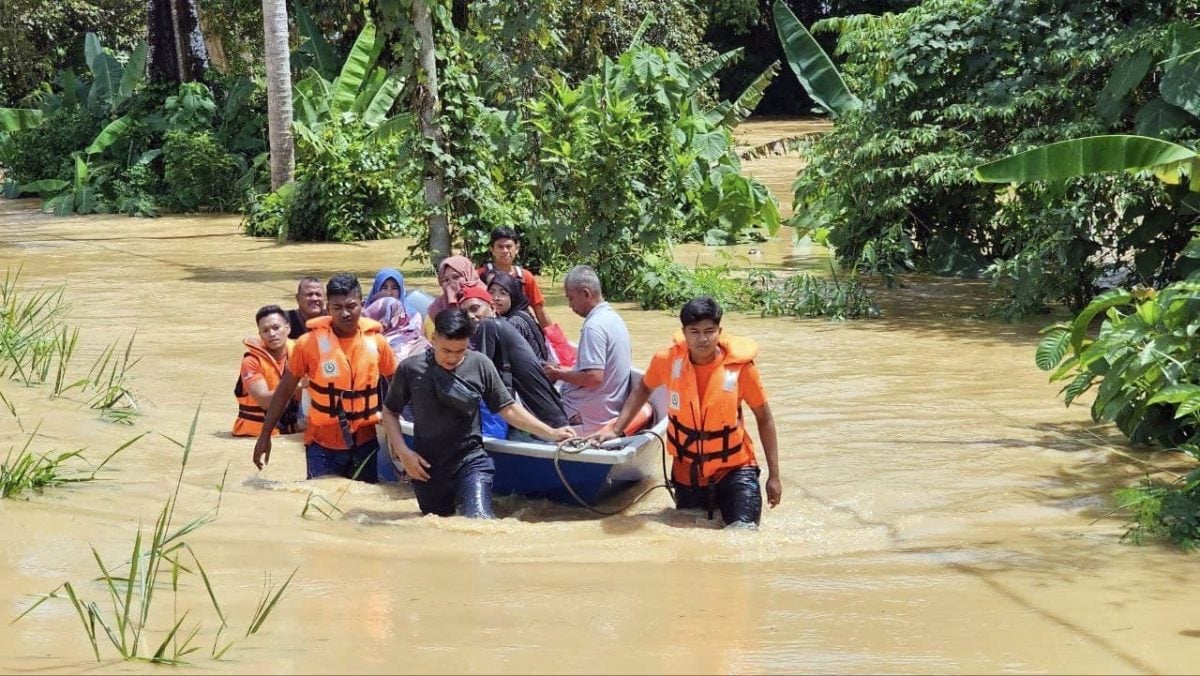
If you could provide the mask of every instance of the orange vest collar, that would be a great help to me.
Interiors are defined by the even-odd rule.
[[[751,339],[733,335],[723,332],[717,342],[723,353],[723,364],[742,364],[751,362],[757,357],[758,349],[757,343]],[[673,342],[675,347],[682,350],[686,356],[688,351],[687,344],[682,329],[678,329],[673,336]]]

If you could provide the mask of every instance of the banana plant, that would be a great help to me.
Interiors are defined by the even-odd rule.
[[[810,97],[834,119],[862,107],[862,101],[850,91],[841,74],[825,52],[786,4],[781,0],[776,0],[773,10],[777,33],[789,66]]]
[[[315,69],[309,68],[305,77],[298,81],[294,87],[294,104],[293,127],[298,135],[315,148],[324,152],[325,146],[321,139],[323,129],[330,123],[347,124],[359,123],[372,130],[372,138],[382,139],[411,123],[411,116],[404,114],[388,117],[403,87],[403,80],[375,65],[383,46],[383,36],[378,34],[374,25],[368,23],[357,38],[338,75],[331,83]]]
[[[1180,185],[1186,177],[1190,191],[1200,191],[1200,156],[1193,150],[1181,145],[1155,138],[1135,135],[1101,135],[1057,142],[977,166],[974,173],[978,181],[989,183],[1016,183],[1034,181],[1059,181],[1089,174],[1107,172],[1134,172],[1149,171],[1166,184]]]

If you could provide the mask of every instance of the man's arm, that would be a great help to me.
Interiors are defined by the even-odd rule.
[[[604,380],[604,369],[590,369],[580,370],[570,369],[547,363],[543,368],[548,378],[552,381],[560,380],[569,384],[587,389],[594,389],[600,387]]]
[[[777,435],[774,420],[768,403],[764,402],[761,406],[752,409],[756,419],[760,438],[762,443],[768,469],[766,488],[769,505],[773,508],[780,503],[781,495],[781,486],[778,453]]]
[[[577,436],[574,430],[570,427],[552,428],[531,414],[519,403],[515,402],[499,410],[499,415],[511,425],[536,436],[554,441],[563,441]]]
[[[545,327],[551,326],[552,322],[546,313],[544,303],[540,303],[531,307],[540,326]]]
[[[252,381],[246,389],[249,394],[261,408],[266,409],[269,407],[274,391],[268,388],[265,378],[260,377]]]
[[[421,481],[427,481],[430,477],[426,469],[430,467],[429,462],[406,445],[399,421],[399,414],[393,411],[385,404],[382,416],[390,453],[401,462],[406,472],[411,478]]]
[[[289,368],[284,373],[278,386],[271,397],[265,416],[263,426],[255,446],[252,459],[257,468],[261,470],[268,463],[271,450],[271,433],[275,428],[293,396],[299,381],[298,377]]]
[[[629,424],[649,398],[652,392],[643,382],[639,381],[637,386],[632,388],[620,413],[616,419],[605,425],[589,437],[600,442],[616,438],[622,435],[623,431]]]

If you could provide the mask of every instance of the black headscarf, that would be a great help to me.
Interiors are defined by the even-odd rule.
[[[524,292],[521,282],[515,276],[499,271],[494,271],[484,279],[488,287],[495,283],[507,291],[511,299],[511,308],[501,317],[520,332],[540,360],[545,361],[549,359],[549,353],[544,334],[536,319],[532,315],[528,299]]]
[[[530,303],[524,291],[522,283],[514,276],[501,271],[492,271],[487,276],[486,282],[489,287],[493,284],[498,284],[507,291],[511,299],[511,307],[503,316],[509,317],[516,312],[530,312]]]

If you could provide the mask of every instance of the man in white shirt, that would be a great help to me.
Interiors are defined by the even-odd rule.
[[[571,423],[581,435],[590,434],[618,416],[628,395],[632,360],[630,336],[625,324],[618,314],[604,299],[599,279],[594,269],[582,264],[571,269],[564,279],[564,291],[571,310],[584,319],[575,367],[571,369],[549,364],[543,366],[551,381],[562,381],[563,403]]]

